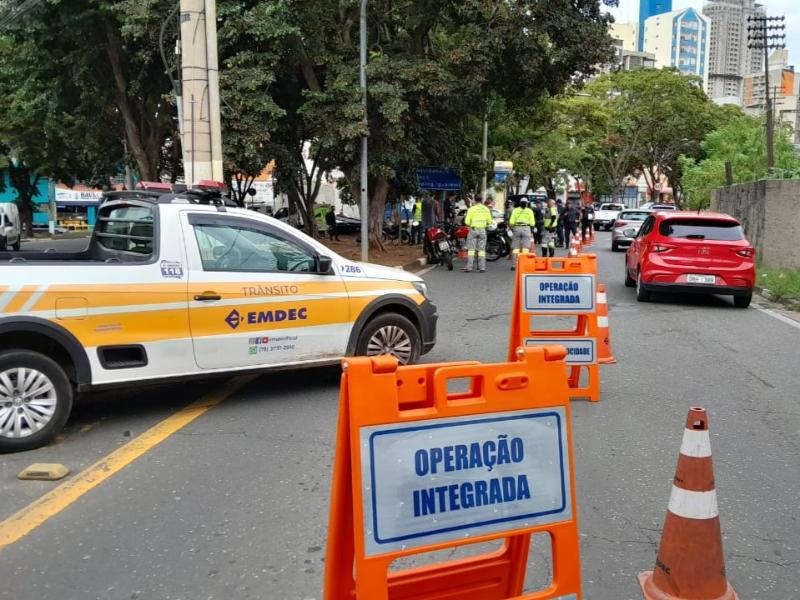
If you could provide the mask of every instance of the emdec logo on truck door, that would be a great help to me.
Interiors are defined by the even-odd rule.
[[[279,322],[286,321],[305,320],[308,318],[306,307],[282,309],[260,311],[249,311],[243,318],[236,309],[232,310],[224,320],[232,329],[236,329],[245,319],[247,324],[255,324]]]

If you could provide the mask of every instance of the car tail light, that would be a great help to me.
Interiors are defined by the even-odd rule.
[[[735,253],[740,256],[746,258],[753,258],[755,253],[754,248],[750,247],[746,248],[734,250]]]
[[[618,228],[619,228],[628,224],[628,222],[623,220],[619,220],[615,221],[615,227]]]
[[[652,252],[659,253],[667,251],[674,248],[674,246],[666,244],[660,243],[656,243],[651,247]]]

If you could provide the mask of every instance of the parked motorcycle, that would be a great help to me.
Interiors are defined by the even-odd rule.
[[[487,261],[492,262],[509,255],[511,251],[511,244],[508,230],[504,222],[496,225],[492,223],[487,229],[487,234],[486,257]],[[466,242],[470,229],[469,227],[461,225],[449,225],[447,228],[450,236],[451,244],[456,251],[466,247]]]
[[[399,237],[401,244],[411,244],[411,238],[410,233],[407,227],[403,226],[398,227],[398,225],[394,223],[387,223],[384,224],[382,233],[384,241],[396,241]]]
[[[504,222],[496,225],[491,224],[487,229],[486,260],[493,263],[501,258],[509,255],[511,251],[511,245],[509,237],[509,232]]]
[[[447,267],[448,270],[453,270],[453,258],[456,248],[452,245],[450,237],[442,224],[438,224],[427,229],[425,239],[424,249],[428,264],[440,264]]]

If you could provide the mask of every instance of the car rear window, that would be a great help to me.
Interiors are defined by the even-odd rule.
[[[620,214],[619,218],[620,220],[635,221],[644,221],[651,213],[648,211],[640,211],[638,212],[624,212]]]
[[[725,241],[736,241],[744,239],[744,235],[741,226],[736,222],[724,220],[694,219],[689,218],[685,219],[670,219],[660,222],[659,233],[664,236],[675,238],[699,239]]]

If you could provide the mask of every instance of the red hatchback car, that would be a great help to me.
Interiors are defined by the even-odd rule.
[[[746,308],[750,303],[756,276],[754,257],[755,251],[745,237],[741,225],[735,218],[721,213],[705,212],[670,211],[653,213],[642,225],[626,254],[625,284],[629,287],[636,287],[637,301],[648,301],[652,292],[691,293],[733,295],[735,307]]]

